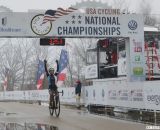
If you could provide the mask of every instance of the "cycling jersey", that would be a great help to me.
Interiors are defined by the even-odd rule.
[[[56,82],[55,77],[57,75],[53,74],[49,74],[49,72],[48,72],[46,64],[45,65],[45,69],[48,81],[48,89],[56,91],[54,90],[57,90]]]
[[[52,90],[56,90],[57,88],[55,81],[55,76],[53,75],[49,75],[47,76],[48,80],[49,89]]]

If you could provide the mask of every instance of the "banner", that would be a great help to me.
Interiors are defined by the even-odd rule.
[[[90,104],[101,105],[101,106],[105,105],[115,107],[122,107],[130,109],[145,109],[156,110],[160,110],[160,93],[159,95],[160,89],[159,87],[160,81],[156,81],[138,82],[128,83],[125,78],[121,78],[116,80],[115,79],[103,80],[98,81],[98,80],[94,82],[93,86],[90,86],[82,87],[81,102],[83,104],[86,106]],[[48,90],[31,90],[27,91],[12,91],[0,92],[0,101],[10,100],[13,101],[22,101],[26,100],[29,101],[49,101],[49,95]],[[72,104],[70,105],[76,104],[75,90],[74,86],[69,88],[60,88],[58,89],[61,93],[62,89],[64,93],[63,97],[62,95],[60,92],[60,97],[61,103]]]
[[[146,61],[145,58],[144,53],[145,55],[144,48],[144,38],[142,37],[138,38],[140,37],[134,38],[136,37],[132,37],[131,39],[130,37],[130,66],[131,70],[130,71],[131,77],[130,81],[144,81],[146,77],[145,62]]]
[[[159,87],[160,81],[155,81],[139,82],[135,83],[137,82],[130,83],[132,82],[127,82],[126,79],[118,78],[120,79],[112,79],[95,81],[94,85],[92,86],[85,87],[85,105],[93,104],[98,105],[104,105],[128,108],[131,109],[143,109],[160,110],[160,93],[159,95],[160,89]]]
[[[129,57],[127,60],[127,72],[128,70],[127,76],[129,81],[135,81],[139,80],[142,81],[146,78],[144,77],[145,71],[143,67],[145,65],[144,58],[144,31],[143,26],[144,28],[143,22],[142,15],[136,14],[120,14],[118,10],[114,9],[94,8],[87,8],[82,10],[70,7],[66,10],[59,8],[56,10],[48,10],[43,13],[34,13],[30,12],[26,13],[1,12],[0,18],[1,22],[0,31],[0,37],[34,37],[38,38],[53,37],[60,37],[69,38],[67,37],[78,38],[80,37],[85,38],[93,38],[120,37],[124,37],[129,39],[127,51],[127,57]]]
[[[94,64],[86,66],[85,71],[85,79],[89,79],[98,78],[98,71],[97,64]]]
[[[143,34],[140,33],[143,31],[143,25],[142,16],[140,15],[134,14],[122,15],[118,13],[109,15],[104,13],[100,13],[99,10],[101,9],[94,9],[95,13],[88,12],[87,8],[83,13],[78,10],[80,9],[75,9],[66,14],[61,15],[57,16],[56,12],[52,14],[51,19],[47,19],[47,15],[46,13],[52,10],[47,10],[46,12],[42,13],[37,13],[30,12],[26,13],[10,12],[1,12],[0,19],[1,20],[0,35],[2,37],[17,37],[15,36],[22,37],[38,37],[42,38],[47,37],[56,37],[54,36],[61,37],[104,37],[108,36],[125,37],[130,37],[134,35],[141,37],[142,36],[143,38]]]

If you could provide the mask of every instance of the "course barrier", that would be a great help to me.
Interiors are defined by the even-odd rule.
[[[124,79],[111,79],[106,82],[105,80],[99,80],[94,82],[93,86],[90,86],[82,87],[81,102],[83,104],[86,106],[90,104],[101,105],[117,107],[121,107],[135,109],[143,109],[156,110],[160,110],[160,81],[135,82],[133,83],[128,82]],[[48,90],[31,90],[27,91],[10,91],[0,92],[0,101],[10,100],[17,101],[23,100],[30,101],[48,101],[49,99],[49,95]],[[63,97],[60,93],[60,98],[62,103],[72,104],[76,103],[75,88],[73,87],[69,87],[67,88],[59,88],[59,92],[63,90],[64,94]]]

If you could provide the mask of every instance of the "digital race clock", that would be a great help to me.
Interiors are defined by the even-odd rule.
[[[51,46],[49,45],[54,46],[64,46],[65,44],[65,39],[63,38],[41,38],[40,41],[40,45],[45,46]]]

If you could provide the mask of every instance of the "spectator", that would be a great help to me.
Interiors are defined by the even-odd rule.
[[[76,102],[77,108],[80,108],[80,104],[81,90],[81,84],[80,80],[77,80],[76,83],[75,92],[76,98]]]

